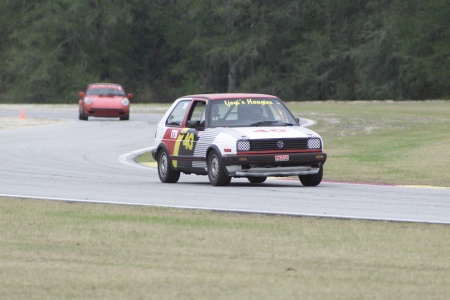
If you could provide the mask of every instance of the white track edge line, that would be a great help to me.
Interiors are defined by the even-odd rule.
[[[133,159],[135,158],[141,154],[148,152],[154,149],[156,147],[154,146],[151,147],[145,148],[126,153],[123,154],[118,157],[118,161],[123,164],[135,167],[142,168],[148,170],[150,169],[155,171],[157,169],[147,166],[138,163]]]
[[[377,221],[402,222],[435,224],[441,224],[450,225],[450,222],[438,221],[415,220],[411,219],[399,219],[377,218],[350,216],[329,215],[317,214],[312,214],[292,213],[272,211],[244,210],[237,209],[215,208],[206,207],[184,206],[168,205],[152,204],[138,203],[118,202],[95,200],[86,200],[66,198],[44,197],[40,197],[20,195],[16,195],[0,194],[0,196],[5,197],[18,198],[31,199],[46,200],[59,201],[76,202],[98,204],[113,204],[120,205],[143,206],[173,208],[186,209],[205,210],[223,212],[248,213],[257,214],[277,215],[281,215],[303,217],[335,218],[336,219],[349,219]]]

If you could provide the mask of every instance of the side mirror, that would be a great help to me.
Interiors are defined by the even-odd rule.
[[[128,100],[129,99],[133,97],[134,95],[131,93],[127,95]]]
[[[85,96],[84,92],[79,92],[79,95],[84,98]]]
[[[297,120],[298,125],[302,125],[300,123],[300,118],[295,118],[296,122]]]
[[[199,125],[199,121],[191,120],[190,120],[186,122],[186,127],[188,128],[192,128],[197,129]]]

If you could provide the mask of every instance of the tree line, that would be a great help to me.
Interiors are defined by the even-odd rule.
[[[176,97],[194,93],[237,92],[250,92],[274,94],[287,101],[319,100],[448,99],[450,95],[450,1],[444,0],[158,0],[1,0],[0,8],[0,103],[75,103],[78,99],[78,92],[85,89],[89,82],[110,82],[122,84],[127,91],[135,94],[134,102],[172,102]]]

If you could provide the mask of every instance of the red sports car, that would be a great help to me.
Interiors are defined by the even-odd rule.
[[[79,100],[79,119],[87,121],[89,116],[100,117],[118,117],[122,120],[129,120],[129,113],[130,103],[129,99],[133,97],[133,94],[126,95],[122,86],[118,84],[104,83],[97,83],[88,85],[86,93],[82,92],[78,94],[83,98]]]

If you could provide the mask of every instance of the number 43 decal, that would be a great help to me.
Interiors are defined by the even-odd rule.
[[[193,133],[187,133],[183,141],[183,145],[186,149],[191,150],[193,149],[193,145],[194,135]]]

